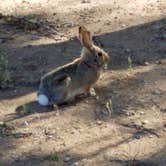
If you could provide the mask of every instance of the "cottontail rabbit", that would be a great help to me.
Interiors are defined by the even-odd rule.
[[[99,77],[102,69],[104,65],[108,62],[109,58],[108,54],[105,51],[93,44],[90,32],[83,26],[82,26],[80,27],[79,28],[79,39],[83,47],[82,51],[81,56],[70,63],[67,64],[63,66],[57,68],[48,73],[41,78],[38,94],[38,100],[39,104],[45,106],[57,104],[61,104],[72,100],[77,96],[81,94],[87,94],[90,92],[90,88],[95,84]]]

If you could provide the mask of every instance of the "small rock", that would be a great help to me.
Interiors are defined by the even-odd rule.
[[[90,0],[82,0],[81,4],[82,3],[90,3]]]
[[[122,29],[123,28],[127,26],[124,24],[121,25]]]
[[[158,89],[154,89],[152,93],[155,95],[160,95],[161,93],[162,92]]]
[[[64,162],[69,162],[72,158],[72,157],[68,155],[64,157]]]
[[[160,112],[165,112],[166,114],[166,108],[162,108],[161,107]]]
[[[79,164],[79,162],[75,162],[75,164],[74,162],[72,166],[78,166]]]
[[[142,120],[142,124],[147,125],[145,124],[149,124],[149,121],[148,120],[144,120],[143,122]]]
[[[102,123],[102,121],[98,120],[97,123],[99,125],[103,124]]]
[[[145,113],[146,112],[140,111],[140,115],[144,115]]]
[[[51,139],[52,138],[54,137],[51,135],[46,136]]]
[[[27,121],[25,121],[21,124],[24,126],[28,126],[29,125]]]
[[[148,62],[145,62],[144,65],[147,66],[151,63]]]
[[[141,132],[137,132],[137,134],[136,132],[134,137],[137,139],[141,139],[142,137],[142,133]]]
[[[149,135],[149,138],[153,138],[153,135]]]

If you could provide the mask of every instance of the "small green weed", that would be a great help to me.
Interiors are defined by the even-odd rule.
[[[113,113],[114,112],[113,105],[111,98],[107,100],[109,101],[106,102],[106,107],[109,112]]]
[[[26,104],[25,103],[22,107],[22,112],[26,114],[27,112],[28,114],[29,110]]]
[[[131,57],[128,57],[128,65],[129,65],[128,69],[131,74],[133,73],[133,66]]]
[[[59,161],[59,157],[57,153],[56,152],[52,154],[51,153],[50,160],[55,161]]]
[[[8,127],[6,123],[4,122],[0,122],[0,127],[3,128],[7,128]]]
[[[118,73],[117,81],[121,81],[120,82],[126,77],[124,75],[120,73],[119,75]]]

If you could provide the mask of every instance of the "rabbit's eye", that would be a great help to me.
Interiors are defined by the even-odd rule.
[[[98,52],[98,56],[102,56],[102,53],[100,52]]]

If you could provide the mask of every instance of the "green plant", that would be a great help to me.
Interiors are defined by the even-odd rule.
[[[113,108],[113,104],[111,99],[107,99],[109,100],[106,102],[106,107],[109,112],[113,113],[114,112]]]
[[[121,82],[125,77],[124,75],[120,73],[121,74],[118,74],[117,80]]]
[[[5,122],[0,122],[0,127],[5,128],[9,127],[8,126]]]
[[[128,69],[131,74],[133,73],[133,66],[131,57],[128,57],[128,65],[129,65]]]
[[[52,155],[51,153],[50,159],[53,161],[59,161],[59,157],[57,153],[55,151]]]
[[[29,111],[29,110],[26,104],[25,104],[21,107],[23,108],[22,111],[24,113],[28,113]]]
[[[5,83],[10,81],[9,68],[9,63],[7,58],[3,53],[0,57],[0,64],[2,67],[3,72],[2,77],[2,81]]]

